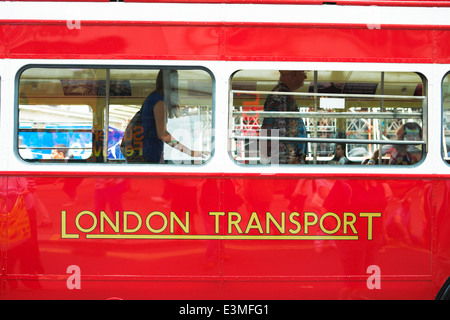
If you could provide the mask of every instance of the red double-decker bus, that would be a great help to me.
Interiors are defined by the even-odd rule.
[[[302,299],[448,299],[450,268],[450,207],[449,200],[450,178],[450,1],[209,1],[50,2],[0,1],[0,286],[0,299],[229,299],[233,300]],[[132,161],[120,144],[136,136],[125,128],[142,106],[144,137],[138,143],[142,158]],[[163,96],[149,108],[154,92]],[[146,156],[157,154],[157,162]]]

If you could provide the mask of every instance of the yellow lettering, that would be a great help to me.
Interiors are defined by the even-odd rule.
[[[254,229],[254,228],[258,229],[259,233],[262,234],[263,232],[259,219],[256,212],[253,212],[250,218],[249,222],[245,231],[246,234],[248,234],[250,229]],[[253,226],[253,222],[256,222],[255,226],[254,224]]]
[[[330,211],[320,215],[314,212],[289,212],[289,218],[288,233],[286,229],[286,212],[281,212],[274,214],[265,211],[265,223],[261,219],[257,212],[252,212],[247,223],[247,214],[243,223],[240,212],[214,211],[209,212],[209,216],[214,217],[214,234],[211,229],[203,235],[190,234],[190,212],[185,212],[184,219],[173,211],[170,211],[170,216],[158,211],[150,212],[145,218],[135,211],[114,211],[114,214],[101,211],[95,214],[90,210],[79,211],[69,229],[79,233],[67,234],[68,225],[67,218],[67,213],[64,209],[61,213],[61,239],[79,239],[81,232],[86,234],[86,238],[93,239],[149,239],[153,238],[176,239],[285,239],[289,238],[303,240],[317,239],[332,240],[340,239],[353,240],[359,240],[357,219],[367,218],[367,240],[372,240],[374,231],[374,218],[382,218],[382,212],[363,212],[359,213],[345,212],[338,214]],[[142,229],[143,223],[152,234],[144,234]],[[153,235],[167,231],[167,234]],[[95,230],[98,230],[93,234],[88,234]],[[320,230],[320,234],[315,232]],[[221,231],[224,235],[219,235]]]
[[[304,215],[304,231],[305,235],[308,234],[308,230],[309,226],[311,226],[315,225],[318,221],[318,217],[316,213],[312,212],[305,212]],[[311,221],[310,222],[309,217],[313,217],[313,220]]]
[[[94,149],[94,153],[96,157],[99,157],[102,152],[102,146],[100,145],[94,144],[93,149]]]
[[[66,211],[61,211],[61,238],[64,239],[78,239],[80,235],[76,234],[68,234],[66,230],[67,226],[66,219]]]
[[[154,233],[160,233],[166,229],[167,227],[168,221],[167,223],[167,218],[163,213],[158,211],[154,211],[147,216],[146,221],[146,225],[149,231],[153,232]],[[160,216],[163,220],[163,225],[161,228],[157,229],[152,228],[150,224],[150,219],[155,215],[156,215]]]
[[[241,220],[241,216],[239,213],[235,212],[229,212],[228,215],[228,233],[231,234],[232,232],[232,226],[234,225],[238,233],[242,233],[242,231],[239,225],[239,224]],[[233,217],[235,217],[238,219],[234,220],[233,221]]]
[[[134,149],[138,149],[139,151],[139,155],[142,156],[143,154],[143,142],[141,141],[133,141],[133,149],[132,149],[134,152]]]
[[[142,224],[142,219],[139,214],[133,211],[124,211],[123,214],[123,232],[128,233],[133,233],[137,231],[141,228]],[[138,222],[136,227],[132,229],[129,229],[128,226],[128,216],[133,216],[137,218]]]
[[[220,227],[219,222],[219,216],[224,216],[225,214],[225,212],[209,212],[210,217],[211,216],[214,216],[215,218],[215,233],[218,234],[219,232],[219,228],[220,230],[219,225]]]
[[[126,145],[125,151],[127,156],[132,156],[134,152],[134,151],[133,147],[128,145],[127,147]]]
[[[299,233],[301,229],[301,225],[298,221],[293,218],[296,217],[300,216],[301,215],[297,212],[292,212],[289,216],[289,221],[298,227],[295,229],[289,229],[289,231],[291,234],[295,234]]]
[[[103,233],[104,231],[105,220],[106,220],[109,226],[117,233],[119,232],[120,225],[119,216],[119,211],[116,211],[115,214],[115,225],[112,221],[107,214],[103,211],[101,211],[100,214],[100,232]]]
[[[367,213],[363,212],[359,214],[361,218],[362,217],[367,217],[368,219],[368,240],[372,240],[373,238],[373,218],[376,217],[381,217],[381,213],[380,212],[376,213]]]
[[[327,234],[333,234],[337,232],[340,228],[341,224],[341,221],[338,215],[332,212],[328,212],[321,216],[319,224],[322,231]],[[336,227],[332,230],[329,230],[325,228],[324,223],[325,218],[329,217],[327,216],[330,216],[336,219],[337,223]]]
[[[186,221],[184,225],[179,218],[175,213],[171,211],[170,216],[170,233],[174,233],[174,222],[175,220],[185,233],[189,233],[189,212],[186,212],[185,219]]]
[[[349,225],[354,234],[359,234],[354,226],[354,224],[356,221],[356,215],[350,212],[344,212],[343,221],[343,233],[346,234],[347,234],[347,228]],[[353,219],[350,221],[348,221],[347,217],[351,217]]]
[[[97,225],[97,218],[93,212],[86,210],[85,211],[81,211],[76,217],[75,222],[77,229],[82,232],[88,233],[95,229],[95,228]],[[86,228],[81,227],[80,222],[80,220],[83,215],[88,215],[92,217],[93,221],[92,225],[91,227],[86,229]]]
[[[281,226],[272,215],[270,212],[267,212],[266,215],[266,233],[270,233],[270,221],[273,223],[280,233],[285,233],[285,212],[281,212]]]

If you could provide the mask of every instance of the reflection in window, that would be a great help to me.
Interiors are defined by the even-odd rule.
[[[404,159],[408,158],[413,150],[415,160],[399,161],[395,164],[413,164],[421,159],[427,131],[423,129],[423,116],[426,105],[425,79],[421,75],[411,72],[379,72],[290,70],[286,71],[270,70],[242,70],[235,73],[232,78],[232,99],[230,105],[234,120],[230,124],[230,155],[240,164],[353,164],[394,164],[393,157],[405,154]],[[399,134],[406,123],[413,123],[421,128],[420,137],[408,139],[412,133],[407,133],[408,141]]]
[[[129,162],[122,153],[120,147],[127,125],[149,96],[156,88],[159,69],[135,69],[119,68],[115,69],[95,68],[42,68],[28,68],[22,72],[19,82],[19,103],[18,152],[23,159],[30,161],[53,162],[61,161],[76,162],[124,163]],[[201,164],[209,157],[212,147],[212,79],[209,73],[203,70],[186,68],[178,70],[174,69],[178,76],[175,83],[169,81],[164,96],[164,112],[163,121],[173,140],[190,150],[201,150],[198,154],[180,152],[181,147],[173,148],[173,144],[165,143],[162,163],[191,164]],[[178,103],[176,110],[169,107],[170,97],[175,97]]]

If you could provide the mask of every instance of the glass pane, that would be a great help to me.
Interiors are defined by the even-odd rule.
[[[132,163],[123,153],[122,142],[126,140],[125,129],[132,118],[144,106],[143,114],[154,111],[155,103],[149,105],[152,95],[159,90],[157,86],[158,75],[164,73],[170,74],[165,80],[160,95],[163,107],[161,120],[156,127],[156,118],[144,118],[138,127],[147,130],[141,138],[140,147],[143,156],[153,151],[152,146],[156,144],[160,146],[158,163],[193,164],[201,164],[209,158],[212,150],[212,127],[213,87],[212,78],[207,71],[196,69],[143,69],[63,68],[43,67],[27,69],[21,74],[19,84],[19,105],[18,152],[23,159],[30,161],[73,161],[123,163]],[[169,134],[170,139],[163,141],[164,133]],[[141,162],[155,162],[148,159],[141,159]],[[166,131],[161,133],[155,130],[161,128]]]
[[[109,114],[110,133],[108,138],[110,149],[108,157],[111,161],[116,160],[125,160],[126,156],[120,152],[120,144],[122,139],[131,141],[133,136],[137,138],[138,134],[124,133],[131,119],[142,108],[142,131],[138,130],[139,138],[132,141],[133,149],[135,146],[138,157],[134,159],[127,158],[127,162],[148,162],[172,164],[201,164],[209,158],[212,150],[212,108],[213,104],[212,93],[213,84],[210,74],[203,70],[189,69],[156,69],[152,70],[132,69],[117,69],[111,71],[111,92]],[[163,101],[165,117],[158,122],[155,111],[156,103]],[[166,136],[161,136],[165,132],[158,132],[160,122],[164,122]],[[199,151],[193,155],[190,151]]]
[[[101,148],[93,148],[93,133],[102,131],[99,123],[94,123],[95,114],[102,113],[105,107],[105,89],[106,71],[101,69],[67,69],[45,68],[32,68],[24,71],[20,77],[19,88],[19,155],[26,160],[50,160],[61,161],[74,160],[95,161],[93,150],[101,154]]]
[[[443,120],[443,157],[446,162],[450,164],[450,73],[444,79],[442,85],[442,94]]]
[[[421,75],[411,72],[381,72],[292,70],[288,71],[268,70],[242,70],[235,73],[232,79],[232,105],[233,121],[231,125],[231,154],[238,163],[246,164],[363,164],[381,152],[381,159],[377,159],[379,163],[414,164],[421,160],[424,137],[422,133],[424,108],[426,104]],[[403,142],[393,144],[397,140],[406,140],[410,133],[410,124],[405,127],[405,123],[415,123],[420,129],[419,135],[410,145]],[[341,156],[346,157],[340,162]]]

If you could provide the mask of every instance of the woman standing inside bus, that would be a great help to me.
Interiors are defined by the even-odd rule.
[[[143,150],[144,162],[157,163],[164,163],[164,157],[163,152],[164,150],[164,143],[192,157],[201,157],[203,152],[191,150],[181,143],[167,131],[167,114],[172,114],[179,108],[177,95],[178,83],[178,74],[177,70],[160,70],[157,77],[155,90],[147,97],[143,105],[142,114],[142,123],[144,130],[144,137]]]

